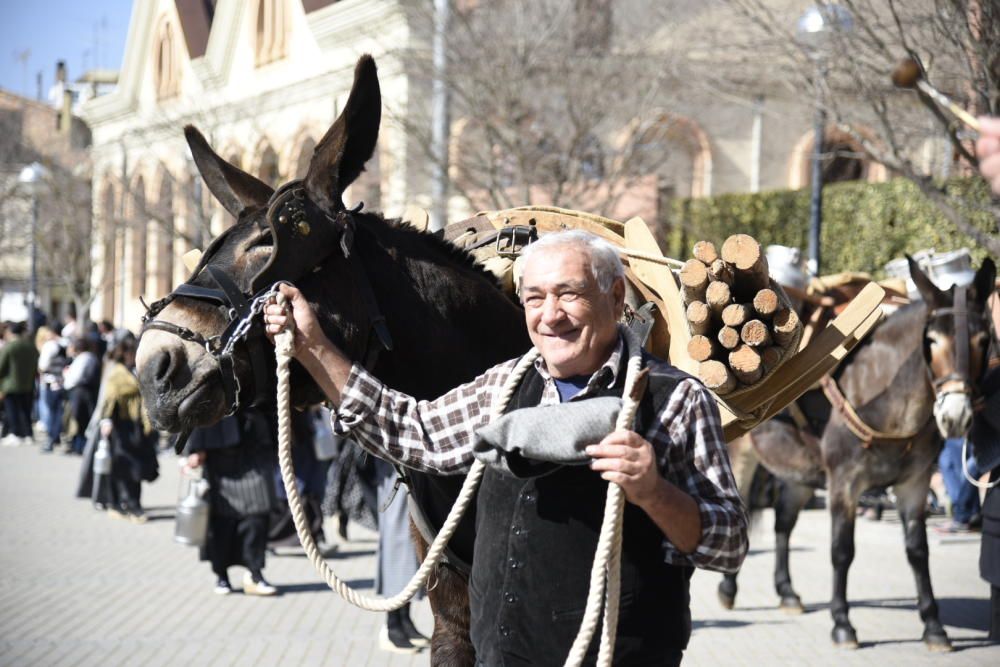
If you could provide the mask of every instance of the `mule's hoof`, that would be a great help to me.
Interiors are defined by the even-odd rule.
[[[839,648],[852,650],[857,649],[859,645],[854,628],[849,625],[845,626],[835,626],[832,632],[832,639],[834,644]]]
[[[943,631],[932,633],[925,631],[923,636],[923,640],[928,649],[932,652],[950,652],[954,649],[949,639]]]
[[[735,595],[731,595],[719,589],[717,592],[718,601],[723,608],[727,610],[732,610],[734,606],[735,600]]]
[[[779,604],[779,609],[787,614],[796,615],[804,613],[804,607],[798,595],[789,595],[781,597]]]

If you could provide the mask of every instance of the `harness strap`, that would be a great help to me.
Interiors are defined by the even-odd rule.
[[[358,253],[353,252],[346,256],[352,266],[354,274],[357,280],[356,286],[363,303],[365,312],[368,313],[370,329],[362,356],[363,364],[368,370],[372,370],[377,362],[380,350],[393,351],[393,342],[386,321],[380,310],[367,272],[362,264]],[[371,336],[373,331],[377,339],[378,345],[372,345]]]
[[[216,284],[220,287],[229,303],[241,315],[248,311],[250,305],[244,293],[236,284],[229,275],[218,267],[213,265],[209,265],[204,268]]]
[[[955,366],[956,372],[966,378],[969,378],[970,367],[969,326],[967,296],[967,286],[961,285],[955,287],[954,310],[955,358]]]
[[[908,450],[912,445],[913,440],[922,433],[925,427],[911,433],[903,434],[885,432],[874,429],[865,422],[841,391],[837,383],[830,374],[826,374],[819,380],[825,395],[835,409],[842,415],[849,430],[862,441],[862,447],[866,449],[877,443],[891,444],[896,443],[906,443]]]

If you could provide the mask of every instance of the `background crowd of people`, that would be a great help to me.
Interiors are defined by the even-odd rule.
[[[82,323],[70,316],[65,323],[47,322],[32,334],[25,322],[3,322],[0,361],[2,446],[36,447],[41,454],[60,453],[81,458],[76,497],[89,500],[95,509],[138,525],[148,522],[142,502],[142,485],[159,479],[160,456],[174,458],[171,440],[153,428],[144,409],[134,368],[138,340],[132,332],[108,323]],[[212,567],[215,594],[232,594],[229,571],[234,565],[243,568],[242,593],[270,597],[280,593],[280,586],[272,585],[263,575],[267,553],[282,554],[299,546],[278,467],[274,406],[241,410],[213,426],[194,430],[183,451],[184,474],[204,478],[209,514],[207,533],[199,554]],[[332,517],[338,538],[346,542],[350,522],[379,532],[376,584],[379,594],[392,595],[404,586],[418,566],[408,531],[405,488],[388,504],[386,491],[394,486],[395,471],[389,466],[380,467],[355,444],[332,435],[328,410],[318,407],[293,416],[295,469],[313,537],[326,554],[338,547],[324,532],[324,519]],[[398,652],[416,652],[429,643],[415,627],[406,609],[388,614],[378,640],[383,649]]]

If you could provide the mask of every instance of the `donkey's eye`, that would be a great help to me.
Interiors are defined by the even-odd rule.
[[[247,251],[262,247],[269,247],[273,246],[273,238],[271,230],[269,229],[264,231],[257,236],[250,240],[245,249]]]

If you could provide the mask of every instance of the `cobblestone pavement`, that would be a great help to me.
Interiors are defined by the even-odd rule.
[[[0,448],[0,665],[393,665],[425,665],[429,655],[401,656],[378,651],[375,640],[382,616],[352,608],[325,587],[303,556],[268,557],[267,576],[283,590],[276,599],[213,595],[209,564],[199,562],[194,550],[171,541],[178,474],[173,455],[161,455],[161,478],[143,491],[151,521],[140,526],[114,519],[71,497],[80,461],[75,457],[40,454],[36,447]],[[920,641],[922,629],[915,606],[914,584],[903,550],[901,528],[890,511],[881,523],[859,520],[856,558],[849,587],[861,648],[847,653],[830,645],[828,519],[824,511],[805,511],[793,538],[792,569],[795,584],[808,610],[795,618],[778,611],[771,584],[773,556],[769,514],[764,514],[752,538],[735,611],[723,611],[714,598],[719,575],[698,571],[692,582],[692,610],[695,628],[685,665],[1000,665],[1000,648],[985,643],[988,590],[977,574],[978,536],[945,539],[931,533],[932,574],[942,616],[957,650],[947,655],[930,654]],[[355,586],[371,589],[374,564],[374,534],[352,527],[351,538],[331,560],[335,570]],[[414,619],[427,632],[432,625],[426,601],[415,603]],[[234,570],[232,578],[237,589],[242,574]]]

